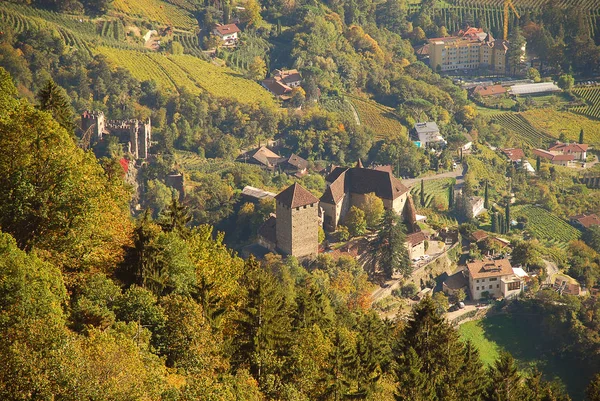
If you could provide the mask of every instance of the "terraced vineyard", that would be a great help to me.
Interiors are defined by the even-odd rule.
[[[546,242],[550,245],[555,245],[559,247],[563,247],[571,241],[581,237],[581,232],[560,218],[540,207],[529,205],[514,208],[512,211],[513,219],[524,215],[528,220],[526,230],[530,232],[535,237]]]
[[[600,120],[600,87],[584,87],[582,88],[577,88],[573,90],[576,95],[585,100],[588,105],[584,106],[578,107],[571,109],[574,112],[595,118]]]
[[[502,114],[493,115],[492,119],[526,143],[533,147],[542,147],[546,142],[550,142],[552,138],[532,126],[521,114],[515,113],[500,113]]]
[[[503,24],[503,0],[450,0],[450,4],[446,3],[437,4],[433,9],[432,19],[441,21],[450,33],[460,30],[467,19],[478,22],[481,25],[485,26],[498,36],[502,32]],[[595,34],[597,24],[600,20],[600,0],[560,0],[559,4],[561,8],[566,8],[570,6],[576,6],[587,13],[586,20],[592,36]],[[537,12],[542,5],[547,3],[551,0],[525,0],[515,2],[515,6],[521,15],[528,11],[532,11]],[[408,5],[409,13],[415,13],[419,11],[421,6],[418,2]]]
[[[198,35],[185,33],[186,34],[178,34],[174,35],[174,40],[178,42],[183,46],[185,54],[190,54],[197,57],[205,58],[203,53],[199,42]]]
[[[198,25],[196,20],[190,12],[177,6],[161,0],[114,0],[113,5],[114,11],[125,14],[132,17],[157,22],[164,25],[170,25],[174,27],[187,30],[192,29]]]
[[[256,83],[245,79],[230,69],[216,66],[210,63],[189,55],[173,56],[166,56],[156,53],[101,47],[97,50],[111,61],[128,69],[134,77],[142,81],[153,79],[163,88],[169,91],[176,91],[183,88],[195,94],[205,91],[219,97],[232,98],[245,103],[264,103],[274,105],[274,100],[270,93]]]
[[[255,57],[266,58],[270,50],[270,45],[268,41],[252,32],[245,32],[242,37],[241,43],[233,50],[224,49],[219,52],[219,57],[223,58],[231,68],[241,71],[246,71],[250,63],[252,63]]]
[[[330,112],[336,113],[340,115],[344,118],[351,121],[355,121],[353,110],[353,106],[351,104],[348,100],[341,97],[331,97],[323,96],[319,99],[319,103],[322,108]]]
[[[553,138],[558,139],[563,133],[569,141],[578,141],[580,130],[584,128],[585,136],[585,142],[590,144],[596,147],[600,145],[600,122],[575,113],[546,109],[534,109],[519,113],[537,130],[542,131]]]
[[[428,208],[433,206],[433,202],[436,198],[442,200],[444,209],[448,207],[448,197],[450,185],[455,182],[455,178],[441,178],[443,179],[430,180],[424,181],[425,203],[424,207]],[[410,190],[416,205],[420,208],[420,183],[418,183]]]
[[[359,116],[360,122],[369,128],[373,130],[377,139],[383,139],[400,135],[407,135],[407,130],[395,116],[393,109],[382,105],[373,101],[361,99],[353,96],[348,96],[349,99],[354,106]]]

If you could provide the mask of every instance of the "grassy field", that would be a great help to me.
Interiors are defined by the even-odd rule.
[[[395,116],[393,109],[382,105],[373,101],[362,99],[355,97],[349,97],[349,98],[356,109],[361,123],[373,130],[377,139],[383,139],[400,135],[404,136],[408,133],[406,129]]]
[[[530,205],[524,206],[516,206],[511,210],[512,216],[515,219],[520,216],[525,216],[528,220],[526,226],[526,230],[530,232],[535,237],[541,240],[557,246],[563,246],[567,244],[571,241],[580,238],[581,232],[557,216],[549,212],[542,208]]]
[[[534,128],[547,134],[557,139],[563,132],[567,139],[573,141],[578,141],[580,131],[583,127],[585,134],[585,142],[594,146],[600,146],[600,121],[596,121],[571,112],[558,111],[550,109],[536,109],[520,113]]]
[[[424,207],[428,208],[433,207],[436,199],[442,202],[443,209],[448,209],[449,186],[456,181],[454,178],[442,178],[440,179],[424,181],[425,203]],[[410,190],[417,207],[420,208],[420,194],[421,190],[420,183],[418,183]]]
[[[590,372],[582,372],[578,361],[556,357],[551,347],[543,345],[540,336],[541,328],[535,323],[523,316],[509,315],[494,315],[479,321],[473,321],[462,324],[458,330],[462,340],[471,340],[480,353],[480,357],[485,364],[489,365],[495,360],[502,349],[509,352],[516,358],[521,369],[528,370],[534,366],[541,370],[547,379],[557,378],[563,382],[571,397],[575,400],[583,400],[583,391],[590,379]]]
[[[113,10],[118,13],[122,13],[135,18],[157,22],[163,25],[168,25],[182,29],[192,29],[198,25],[197,21],[189,11],[165,1],[159,0],[114,0],[113,5]]]
[[[580,107],[574,108],[571,110],[577,113],[592,117],[596,119],[600,119],[600,87],[583,87],[572,90],[579,97],[585,100],[588,105]]]
[[[154,79],[162,88],[173,91],[184,88],[195,94],[205,91],[219,97],[235,99],[244,103],[254,104],[261,103],[274,105],[275,101],[269,92],[256,83],[245,79],[231,69],[217,66],[189,55],[173,56],[166,56],[161,54],[102,47],[96,50],[105,56],[116,65],[122,66],[128,69],[134,77],[140,80]]]
[[[539,130],[533,127],[531,123],[520,114],[518,113],[507,112],[493,115],[492,120],[507,130],[516,137],[532,147],[539,147],[544,146],[545,143],[550,141],[552,138]]]

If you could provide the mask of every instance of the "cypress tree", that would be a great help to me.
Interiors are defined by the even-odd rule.
[[[448,193],[449,199],[449,209],[451,209],[454,205],[454,185],[452,182],[449,187],[449,195]]]
[[[537,156],[536,161],[536,171],[539,172],[541,165],[541,161],[540,156]]]
[[[422,178],[420,188],[420,203],[421,207],[424,207],[425,205],[425,198],[424,185],[424,181]]]
[[[506,205],[505,208],[505,214],[506,228],[506,232],[509,232],[511,227],[510,205],[510,199],[507,199]]]
[[[496,233],[498,232],[498,219],[497,214],[495,211],[491,216],[491,232]]]
[[[583,144],[584,142],[584,130],[582,129],[580,130],[579,139],[579,144]]]
[[[484,200],[484,208],[488,209],[489,211],[489,200],[488,185],[488,181],[487,179],[485,183]]]

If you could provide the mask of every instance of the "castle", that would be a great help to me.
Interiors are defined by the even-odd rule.
[[[334,231],[352,206],[361,206],[367,194],[373,193],[383,201],[384,207],[402,215],[411,233],[419,231],[416,221],[416,211],[407,187],[394,177],[390,167],[364,168],[360,160],[356,166],[351,168],[336,167],[326,178],[327,188],[320,200],[296,182],[276,196],[276,215],[269,218],[258,230],[258,243],[272,252],[276,252],[301,258],[308,258],[316,256],[318,252],[318,230],[321,224],[326,231]]]
[[[88,138],[91,145],[102,141],[105,135],[112,135],[118,137],[119,143],[126,144],[126,151],[133,155],[137,159],[147,159],[149,152],[148,152],[151,142],[151,123],[149,118],[145,123],[136,119],[124,120],[107,120],[102,111],[83,111],[81,118],[81,128],[84,133],[84,138]]]

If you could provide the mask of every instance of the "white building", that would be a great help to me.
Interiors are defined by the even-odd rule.
[[[439,128],[435,122],[424,122],[420,123],[415,123],[414,128],[415,132],[421,147],[425,147],[431,144],[441,143],[445,144],[446,142],[444,138],[440,134]]]
[[[473,300],[478,300],[486,297],[501,298],[511,298],[519,294],[524,288],[524,283],[521,277],[515,273],[508,259],[500,259],[496,260],[488,259],[467,263],[470,295]]]
[[[214,28],[213,33],[217,36],[223,41],[225,45],[232,45],[238,42],[238,33],[242,31],[234,24],[227,24],[225,25],[218,25]]]

